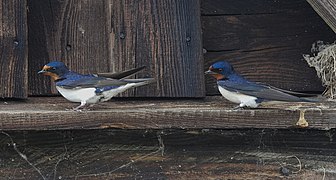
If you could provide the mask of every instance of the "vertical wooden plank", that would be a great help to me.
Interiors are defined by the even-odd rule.
[[[27,71],[27,24],[26,20],[27,16],[26,9],[26,0],[11,0],[9,1],[1,1],[0,4],[0,72],[0,98],[27,98],[27,80],[28,76]]]
[[[162,0],[158,1],[154,0],[143,0],[139,1],[127,0],[123,1],[115,0],[110,0],[111,16],[111,54],[113,61],[113,70],[120,70],[142,65],[146,65],[148,68],[137,76],[142,77],[150,76],[156,78],[156,83],[145,87],[141,87],[132,91],[128,91],[121,96],[163,97],[203,97],[205,94],[201,35],[200,12],[200,5],[199,0]]]
[[[333,30],[336,34],[336,4],[335,0],[307,0],[307,1],[314,9],[324,20]]]
[[[36,73],[42,66],[50,61],[57,60],[65,62],[69,67],[72,70],[84,73],[109,72],[111,69],[110,65],[111,63],[109,48],[108,15],[108,7],[107,0],[98,1],[90,0],[32,0],[28,2],[29,10],[28,17],[29,27],[29,79],[30,83],[29,88],[29,94],[34,95],[47,95],[56,93],[56,90],[51,88],[55,86],[48,77],[43,77]]]

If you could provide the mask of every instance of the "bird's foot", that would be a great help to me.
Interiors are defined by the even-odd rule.
[[[92,110],[87,107],[75,107],[71,109],[72,111],[81,112],[89,111]]]
[[[257,107],[241,106],[239,105],[235,107],[234,106],[233,110],[245,110],[252,109],[256,109]]]
[[[84,110],[84,106],[86,105],[86,102],[80,102],[82,103],[78,106],[72,109],[73,111],[82,112],[82,110]],[[82,107],[83,109],[81,109]]]
[[[249,109],[251,108],[247,106],[243,106],[239,105],[235,107],[234,106],[233,110],[240,110]]]
[[[78,112],[82,112],[83,110],[79,108],[75,107],[76,108],[72,108],[72,110]]]

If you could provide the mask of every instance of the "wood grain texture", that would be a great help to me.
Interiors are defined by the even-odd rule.
[[[0,98],[27,98],[28,92],[28,77],[27,64],[28,66],[27,57],[27,20],[26,1],[18,0],[11,1],[1,1],[0,6],[0,74]]]
[[[304,111],[304,118],[309,124],[308,128],[317,129],[327,129],[336,128],[336,109],[334,104],[329,102],[317,103],[290,103],[267,105],[260,109],[232,110],[236,105],[229,103],[221,97],[210,97],[200,100],[136,100],[121,101],[117,99],[109,102],[99,104],[86,111],[80,112],[75,112],[71,110],[66,110],[79,105],[76,103],[69,103],[64,98],[31,98],[26,102],[11,102],[1,103],[0,108],[0,129],[7,130],[47,130],[70,129],[100,129],[111,128],[134,129],[176,129],[197,128],[222,128],[226,129],[239,128],[276,128],[283,129],[295,127],[300,117],[300,111]]]
[[[302,54],[310,54],[311,45],[316,41],[321,40],[328,42],[333,42],[336,36],[330,28],[325,23],[314,11],[305,0],[291,0],[269,1],[262,0],[254,1],[217,1],[203,0],[201,5],[203,37],[203,42],[204,48],[208,51],[205,55],[205,70],[214,62],[221,60],[227,60],[231,62],[237,71],[250,80],[266,83],[280,88],[297,91],[304,91],[308,92],[315,91],[324,91],[321,82],[316,75],[315,70],[309,67],[302,57]],[[217,86],[215,80],[210,77],[206,77],[206,91],[208,95],[214,94],[218,94]]]
[[[129,0],[124,1],[110,0],[111,16],[111,51],[114,62],[114,70],[125,69],[135,66],[147,65],[147,69],[138,76],[150,76],[156,78],[156,83],[132,91],[128,91],[121,96],[125,96],[166,97],[204,97],[205,93],[204,86],[203,63],[201,38],[200,7],[199,0],[164,0],[160,1],[150,0],[137,1]]]
[[[239,1],[231,0],[211,0],[213,1],[205,0],[201,0],[201,14],[204,16],[210,16],[233,15],[250,15],[263,14],[268,15],[266,14],[286,13],[290,12],[297,11],[297,9],[306,8],[308,4],[303,0],[280,0],[276,1],[262,0],[256,0],[252,1],[244,0]]]
[[[32,95],[46,95],[55,94],[57,89],[54,88],[54,83],[50,81],[49,77],[44,77],[36,73],[47,63],[54,60],[63,61],[71,70],[83,73],[111,72],[111,60],[109,50],[108,16],[108,5],[107,0],[98,1],[52,0],[45,1],[28,1],[28,5],[29,11],[28,15],[29,29],[29,94]]]
[[[307,0],[307,1],[314,9],[324,20],[333,30],[336,34],[336,2],[333,0]]]
[[[29,1],[29,41],[30,51],[29,55],[30,91],[30,95],[47,95],[54,94],[53,83],[48,79],[35,74],[46,62],[56,59],[63,61],[68,65],[70,69],[81,73],[116,72],[136,67],[147,66],[147,70],[136,77],[156,77],[156,83],[150,86],[130,90],[121,96],[154,97],[203,97],[205,93],[204,83],[199,4],[199,0],[194,0],[193,5],[187,1],[168,0],[159,2],[153,1],[118,1],[112,0],[96,1],[50,0],[41,2]]]
[[[336,162],[335,141],[332,137],[336,131],[292,130],[255,129],[235,130],[217,130],[207,129],[205,130],[161,130],[157,131],[139,130],[91,130],[69,131],[7,131],[0,134],[0,177],[7,179],[39,179],[43,176],[47,179],[221,179],[225,178],[230,179],[323,179],[323,168],[325,172],[325,179],[332,179],[335,175]],[[13,142],[17,148],[41,173],[40,176],[13,148]],[[287,176],[280,172],[281,166],[289,171]],[[301,161],[301,169],[298,161],[296,157]]]

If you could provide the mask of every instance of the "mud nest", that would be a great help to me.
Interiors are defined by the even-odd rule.
[[[303,55],[304,59],[306,60],[310,67],[314,67],[316,71],[318,76],[321,80],[326,89],[323,94],[326,97],[331,99],[335,99],[336,93],[336,43],[330,44],[326,44],[322,41],[318,41],[312,45],[312,49],[311,50],[313,54],[314,55]]]

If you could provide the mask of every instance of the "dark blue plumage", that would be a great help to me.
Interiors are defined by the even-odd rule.
[[[249,81],[235,72],[234,68],[226,61],[221,61],[213,64],[206,73],[213,76],[217,79],[218,88],[222,95],[231,102],[238,103],[240,107],[257,107],[261,102],[266,101],[276,101],[299,102],[309,102],[309,100],[298,97],[290,94],[301,94],[293,92],[284,90],[266,85]]]
[[[74,109],[78,110],[87,103],[96,103],[102,101],[106,101],[110,99],[114,96],[130,88],[145,85],[153,82],[153,78],[139,79],[115,79],[89,74],[84,75],[76,72],[70,71],[63,62],[54,61],[45,65],[42,70],[37,73],[46,75],[51,76],[56,83],[56,87],[60,94],[70,101],[75,102],[79,102],[82,104]],[[137,72],[144,68],[143,67],[117,73],[116,77],[122,78]],[[104,73],[108,76],[113,76],[113,74]]]

